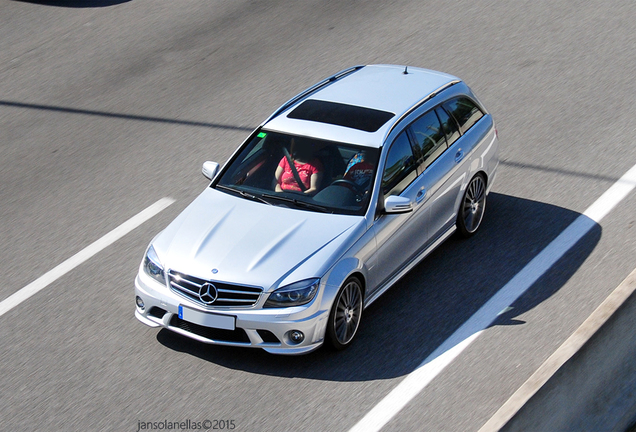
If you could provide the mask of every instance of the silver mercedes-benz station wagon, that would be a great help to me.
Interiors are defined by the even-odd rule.
[[[338,350],[350,346],[360,325],[363,310],[454,232],[468,238],[478,230],[484,215],[487,195],[495,178],[498,161],[498,140],[493,119],[466,84],[455,76],[413,67],[383,65],[352,67],[323,80],[285,103],[254,131],[221,168],[214,161],[203,164],[203,174],[212,182],[170,225],[153,239],[144,256],[135,283],[137,319],[152,327],[162,327],[204,343],[261,348],[271,353],[298,354],[312,351],[324,343]]]

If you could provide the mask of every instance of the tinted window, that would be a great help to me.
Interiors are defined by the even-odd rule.
[[[434,111],[430,111],[412,123],[410,128],[414,138],[414,145],[418,158],[418,164],[422,170],[432,163],[435,159],[445,151],[447,147],[446,143],[445,134],[438,118]]]
[[[325,101],[315,100],[306,100],[286,116],[289,118],[313,121],[347,127],[368,132],[375,132],[390,119],[395,116],[393,113],[369,108]]]
[[[417,164],[406,132],[402,132],[393,143],[388,153],[382,181],[382,189],[385,196],[392,195],[399,195],[417,176],[416,168]]]
[[[466,97],[455,99],[443,104],[444,108],[453,116],[458,123],[463,134],[466,131],[482,117],[483,117],[483,113],[474,102],[467,98]]]
[[[445,133],[448,145],[449,146],[453,144],[460,136],[460,134],[457,123],[452,119],[444,109],[437,107],[436,111],[441,121],[442,127]]]

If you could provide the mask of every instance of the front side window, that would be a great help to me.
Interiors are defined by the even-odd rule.
[[[480,119],[482,118],[484,114],[474,102],[465,97],[459,97],[443,104],[443,107],[452,115],[459,125],[463,134]]]
[[[399,195],[417,176],[417,162],[415,157],[408,137],[406,131],[403,131],[396,139],[391,146],[387,155],[387,159],[382,178],[382,191],[385,196],[394,195]]]

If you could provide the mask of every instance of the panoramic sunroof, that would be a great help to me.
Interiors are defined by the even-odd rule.
[[[390,119],[396,115],[390,112],[363,107],[332,102],[316,100],[306,100],[286,116],[289,118],[312,121],[347,127],[368,132],[375,132]]]

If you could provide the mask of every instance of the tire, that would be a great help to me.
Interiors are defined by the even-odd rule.
[[[329,346],[336,350],[342,350],[348,347],[353,341],[359,327],[362,315],[363,306],[362,295],[362,285],[360,281],[357,277],[353,276],[347,279],[339,291],[336,297],[329,315],[326,338]]]
[[[486,206],[486,183],[484,175],[480,173],[474,176],[469,183],[464,193],[459,209],[457,217],[457,227],[461,236],[468,238],[475,234],[481,225]]]

